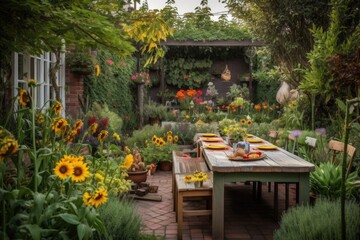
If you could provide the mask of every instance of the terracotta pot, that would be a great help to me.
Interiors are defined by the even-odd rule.
[[[128,180],[134,181],[133,182],[138,184],[142,182],[146,182],[147,178],[147,175],[148,171],[146,170],[144,171],[128,172],[128,177],[125,178]]]
[[[170,161],[161,161],[160,160],[159,165],[160,170],[165,171],[171,171],[172,169],[172,162]]]

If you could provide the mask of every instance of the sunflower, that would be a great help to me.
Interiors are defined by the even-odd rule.
[[[35,87],[36,85],[36,80],[32,79],[31,78],[28,82],[28,86],[31,87]]]
[[[134,159],[134,158],[133,154],[127,154],[122,165],[119,167],[122,169],[129,169],[133,163]]]
[[[65,131],[67,126],[68,126],[68,124],[67,120],[61,117],[59,118],[57,118],[54,122],[52,128],[56,134],[60,134],[64,132]]]
[[[70,132],[67,137],[66,141],[68,144],[72,142],[73,142],[75,135],[76,137],[77,131],[78,130],[74,130],[70,131]]]
[[[96,207],[97,207],[101,204],[105,203],[107,200],[108,194],[106,190],[102,188],[101,188],[97,190],[96,191],[94,195],[91,200],[90,199],[92,205]]]
[[[119,134],[115,133],[113,134],[113,138],[114,138],[118,141],[120,141],[120,137]]]
[[[73,171],[73,167],[71,163],[63,160],[60,160],[56,165],[54,169],[53,169],[56,176],[57,176],[62,180],[66,179],[67,177],[71,175]]]
[[[95,176],[96,179],[100,181],[103,181],[104,179],[103,175],[99,173],[96,173]]]
[[[38,119],[37,117],[37,122],[38,124],[42,124],[44,122],[45,118],[44,114],[39,114]]]
[[[86,177],[90,176],[89,175],[88,167],[87,167],[86,163],[85,163],[81,161],[75,161],[77,162],[73,162],[73,172],[71,176],[72,180],[72,181],[79,182],[84,181]]]
[[[82,121],[78,119],[74,124],[73,127],[75,130],[80,130],[83,125],[83,122]]]
[[[190,175],[186,175],[184,178],[184,182],[186,183],[190,183],[192,180],[192,176]]]
[[[62,105],[59,101],[55,101],[54,105],[52,106],[52,110],[55,114],[55,115],[59,116],[62,110]]]
[[[98,76],[100,75],[100,66],[101,65],[97,64],[95,66],[95,75]]]
[[[28,104],[26,103],[29,103],[30,99],[29,92],[28,94],[27,90],[22,89],[19,93],[19,98],[18,100],[21,106],[24,107]]]
[[[247,124],[250,125],[252,124],[252,120],[250,118],[248,121],[247,119]]]
[[[167,141],[171,143],[173,142],[173,137],[170,135],[167,136]]]
[[[174,142],[177,143],[179,139],[178,135],[175,135],[174,138]]]
[[[85,205],[90,206],[92,205],[91,202],[92,197],[90,193],[88,192],[86,192],[84,193],[82,198]]]
[[[9,136],[5,138],[0,142],[0,160],[1,160],[6,156],[14,154],[17,150],[19,146],[18,142],[17,142],[13,136]]]
[[[166,143],[161,137],[160,139],[159,146],[162,146],[166,144]]]
[[[90,130],[92,134],[96,133],[98,126],[98,124],[97,123],[93,123],[90,127]]]
[[[99,142],[101,142],[107,138],[109,133],[107,132],[109,131],[103,130],[99,133],[98,138]]]
[[[65,154],[61,160],[66,162],[71,163],[78,162],[78,161],[82,162],[84,157],[82,156],[66,155]]]
[[[246,124],[246,120],[245,119],[241,119],[240,122],[242,125]]]
[[[152,142],[156,142],[157,138],[157,136],[155,134],[152,138]]]

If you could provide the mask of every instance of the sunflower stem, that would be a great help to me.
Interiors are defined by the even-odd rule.
[[[58,179],[56,178],[55,180],[48,191],[45,197],[45,201],[46,200],[51,191],[56,183],[57,183]]]
[[[2,224],[3,228],[3,235],[2,239],[6,239],[6,212],[5,203],[5,199],[3,199],[2,202],[2,218],[3,226]]]
[[[34,100],[31,95],[30,97],[31,99],[31,103],[32,121],[32,137],[34,161],[34,191],[37,192],[38,190],[38,171],[37,154],[36,145],[35,126],[35,104]],[[34,92],[34,87],[31,87],[32,91],[33,94]]]

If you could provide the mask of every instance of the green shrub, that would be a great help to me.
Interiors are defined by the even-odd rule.
[[[126,145],[132,148],[135,146],[139,147],[140,148],[144,148],[145,146],[145,141],[151,139],[154,135],[159,136],[163,136],[165,130],[160,127],[161,126],[155,125],[146,125],[140,130],[138,130],[134,131],[132,136],[125,140]]]
[[[110,238],[111,239],[131,240],[135,240],[140,239],[140,235],[141,219],[137,214],[135,208],[133,204],[130,200],[124,198],[119,200],[119,199],[114,197],[110,197],[107,203],[99,207],[99,214],[103,220]]]
[[[174,127],[171,129],[173,133],[174,136],[177,135],[179,139],[178,142],[179,145],[190,145],[194,144],[194,137],[196,133],[196,128],[194,124],[184,122],[184,123],[178,122],[180,123],[176,123]]]
[[[165,119],[167,115],[167,110],[166,106],[158,104],[158,103],[152,101],[148,101],[150,102],[144,105],[144,118],[145,120],[149,120],[151,118],[157,118],[161,120]]]
[[[334,240],[341,239],[341,216],[340,200],[335,201],[331,201],[324,199],[317,199],[315,207],[309,206],[301,206],[293,208],[283,215],[279,229],[275,231],[274,236],[275,240],[319,240]],[[360,236],[360,208],[358,204],[352,201],[348,201],[346,204],[346,232],[348,240],[357,240]]]

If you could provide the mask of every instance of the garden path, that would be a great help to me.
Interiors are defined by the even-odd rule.
[[[226,185],[225,192],[225,239],[261,239],[266,240],[273,239],[273,233],[280,225],[273,219],[273,191],[269,193],[264,182],[262,189],[262,197],[260,201],[254,201],[252,197],[252,185],[246,185],[242,183],[230,183]],[[158,193],[162,195],[162,202],[135,200],[138,213],[140,214],[144,224],[142,228],[142,232],[161,236],[168,240],[173,240],[177,239],[177,225],[173,209],[173,205],[171,175],[171,171],[157,171],[154,175],[148,176],[147,180],[150,184],[159,186]],[[184,218],[183,237],[184,240],[198,240],[213,239],[211,233],[211,220],[208,216],[198,217]],[[285,208],[284,200],[285,196],[282,184],[279,187],[279,215]],[[295,192],[293,188],[290,188],[290,206],[294,206],[295,202]],[[198,202],[191,202],[190,205],[199,204]]]

